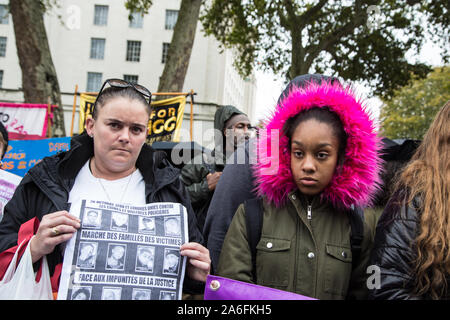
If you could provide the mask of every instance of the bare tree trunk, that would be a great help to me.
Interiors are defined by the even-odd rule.
[[[17,50],[22,73],[22,84],[24,95],[24,99],[26,103],[36,103],[47,104],[49,96],[52,104],[56,104],[59,107],[54,110],[53,135],[58,137],[65,136],[65,130],[60,91],[55,68],[52,60],[44,23],[44,18],[45,8],[41,1],[35,0],[10,0],[10,11],[13,21]]]
[[[194,41],[197,24],[199,17],[200,8],[202,1],[200,0],[182,0],[178,16],[177,22],[175,26],[171,43],[169,47],[167,60],[166,60],[164,69],[159,81],[158,92],[181,92],[183,88],[185,78],[189,64],[192,49]],[[164,97],[161,96],[156,98],[162,99]]]
[[[288,76],[290,80],[299,75],[308,73],[309,67],[311,66],[307,66],[305,62],[305,50],[302,45],[301,30],[297,30],[293,29],[295,30],[291,30],[291,34],[292,42],[291,46],[292,50],[291,57],[291,64]]]

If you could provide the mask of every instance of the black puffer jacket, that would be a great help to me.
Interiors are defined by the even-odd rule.
[[[406,192],[402,191],[394,194],[384,210],[377,225],[374,244],[369,265],[373,265],[379,267],[381,272],[380,277],[380,282],[377,288],[369,290],[369,299],[391,300],[396,299],[428,299],[431,297],[414,295],[414,276],[412,273],[412,263],[415,259],[417,255],[416,249],[414,243],[419,231],[420,215],[418,211],[420,198],[415,198],[409,205],[404,202]],[[376,280],[371,285],[377,285]],[[376,271],[372,274],[376,277]]]
[[[78,173],[83,166],[93,155],[93,143],[91,138],[85,133],[72,139],[70,150],[44,159],[27,173],[16,190],[13,197],[5,207],[4,217],[0,224],[0,252],[17,245],[18,231],[22,224],[35,217],[41,220],[43,215],[62,210],[69,210],[68,199],[69,193],[73,186]],[[145,182],[145,194],[147,203],[158,202],[179,202],[187,208],[189,241],[203,244],[203,237],[197,227],[196,218],[191,206],[188,194],[179,178],[179,170],[171,166],[166,160],[157,164],[153,161],[154,150],[149,146],[145,144],[136,162],[136,167],[140,170]],[[61,246],[57,246],[53,252],[47,256],[51,276],[56,265],[62,262]]]

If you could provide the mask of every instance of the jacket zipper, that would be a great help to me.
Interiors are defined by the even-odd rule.
[[[298,253],[298,249],[300,245],[299,242],[299,234],[300,226],[299,228],[300,221],[298,218],[297,223],[295,239],[296,245],[296,249],[294,252],[294,271],[293,288],[293,292],[297,292],[297,276],[298,260],[297,262],[298,256],[297,258]]]
[[[309,201],[307,201],[307,220],[308,220],[311,227],[311,233],[312,231],[312,223],[311,225],[312,219],[312,204],[313,203],[309,204]],[[315,283],[313,291],[313,295],[315,296],[316,295],[317,285],[317,280],[318,278],[317,273],[318,271],[317,264],[316,262],[315,275]],[[315,243],[314,241],[314,237],[313,240],[314,244]]]
[[[297,255],[298,251],[299,250],[295,250],[294,255],[294,271],[293,288],[293,292],[296,292],[297,290],[297,267],[298,269],[297,262]],[[309,200],[307,203],[307,218],[311,223],[312,215],[312,205],[309,204]],[[296,240],[296,249],[298,249],[300,247],[299,238],[299,227],[297,224]],[[298,224],[300,223],[299,219],[297,223]]]

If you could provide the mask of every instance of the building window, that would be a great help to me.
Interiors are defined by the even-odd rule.
[[[1,70],[0,71],[0,88],[4,87],[2,86],[3,80],[3,72],[5,71]]]
[[[100,89],[102,85],[102,73],[90,72],[88,72],[87,86],[86,91],[89,92],[98,92]]]
[[[137,84],[138,82],[138,75],[125,75],[123,76],[125,81],[127,81],[131,83]]]
[[[165,63],[167,61],[167,57],[170,43],[163,43],[162,52],[162,63]]]
[[[93,59],[104,59],[105,43],[105,39],[97,38],[91,38],[91,43],[90,58]]]
[[[143,28],[143,14],[139,12],[132,12],[131,15],[131,19],[129,25],[130,28]]]
[[[175,26],[177,19],[178,15],[178,11],[176,10],[166,10],[165,27],[166,30],[173,30]]]
[[[9,22],[9,13],[7,5],[1,4],[0,5],[0,24],[8,24]]]
[[[6,47],[7,41],[7,37],[0,37],[0,57],[5,57],[6,53]]]
[[[133,61],[138,62],[140,61],[141,41],[132,41],[128,40],[127,43],[126,61]]]
[[[108,6],[106,5],[95,5],[94,20],[94,25],[107,25],[108,15]]]

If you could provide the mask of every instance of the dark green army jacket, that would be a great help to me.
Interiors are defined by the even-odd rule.
[[[346,212],[339,212],[327,203],[320,203],[320,199],[316,196],[309,204],[306,197],[293,190],[289,195],[289,200],[285,206],[278,208],[264,201],[263,208],[264,212],[261,239],[257,245],[256,266],[256,284],[293,292],[320,299],[343,299],[347,298],[366,299],[368,291],[366,283],[368,275],[366,271],[372,244],[372,238],[370,228],[365,224],[364,238],[360,258],[352,271],[352,253],[350,243],[350,224]],[[247,239],[244,205],[240,205],[233,219],[224,241],[217,271],[218,275],[242,281],[253,283],[251,254]]]

